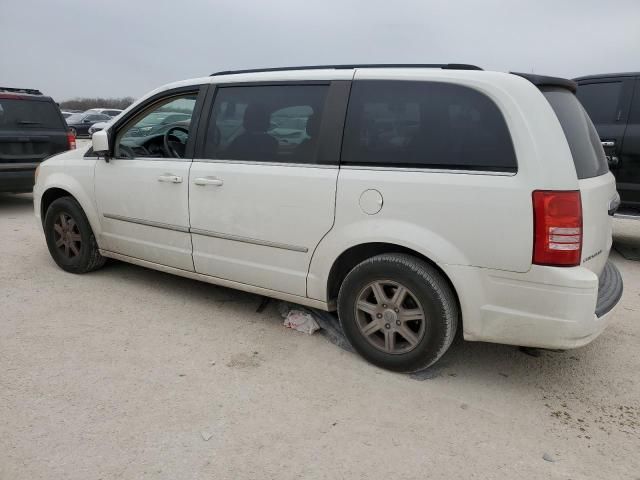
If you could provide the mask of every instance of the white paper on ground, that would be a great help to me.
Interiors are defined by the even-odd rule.
[[[295,309],[289,311],[283,322],[284,326],[308,334],[312,334],[320,329],[320,327],[316,321],[310,313]]]

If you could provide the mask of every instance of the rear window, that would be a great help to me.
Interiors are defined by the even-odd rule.
[[[508,127],[502,114],[494,102],[481,92],[464,86],[437,82],[391,81],[366,80],[354,82],[350,96],[342,152],[342,163],[348,165],[364,165],[407,168],[453,169],[515,172],[517,168],[516,156]]]
[[[58,109],[52,102],[36,100],[14,99],[0,98],[0,130],[16,130],[33,128],[40,129],[65,129],[63,122]]]
[[[574,162],[578,179],[584,179],[599,176],[608,172],[608,164],[596,130],[586,112],[574,94],[565,89],[548,87],[541,90],[552,107],[561,125],[570,148]]]

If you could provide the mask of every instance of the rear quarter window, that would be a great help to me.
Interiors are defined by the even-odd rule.
[[[62,118],[56,105],[49,101],[35,100],[12,98],[0,98],[0,130],[41,129],[65,129]]]
[[[578,179],[591,178],[605,174],[609,171],[607,161],[596,130],[587,113],[573,93],[563,88],[546,87],[541,90],[553,109],[561,125],[571,151]]]
[[[346,165],[367,165],[378,166],[515,172],[517,168],[516,156],[508,127],[501,112],[493,101],[482,93],[468,87],[439,82],[390,81],[365,80],[354,82],[349,102],[341,162]]]

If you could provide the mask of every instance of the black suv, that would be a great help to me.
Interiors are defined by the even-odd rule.
[[[45,158],[60,152],[75,148],[75,137],[68,132],[67,125],[57,104],[49,97],[44,96],[39,90],[0,87],[0,192],[29,192],[33,190],[35,169]]]
[[[640,72],[634,73],[604,74],[575,78],[578,85],[577,96],[587,111],[596,127],[609,162],[610,169],[616,177],[617,188],[621,198],[621,206],[640,212]]]

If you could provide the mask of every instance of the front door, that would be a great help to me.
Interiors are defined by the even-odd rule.
[[[306,296],[306,279],[311,257],[316,246],[333,225],[339,150],[339,140],[348,90],[348,82],[333,85],[325,84],[241,86],[217,86],[203,153],[194,160],[190,175],[190,210],[194,265],[197,272],[225,279],[300,296]]]
[[[191,240],[189,232],[188,183],[193,147],[191,116],[198,101],[198,87],[193,91],[167,93],[114,126],[115,151],[114,156],[109,162],[97,161],[95,173],[95,193],[102,226],[102,246],[105,250],[148,261],[185,270],[193,271]]]

